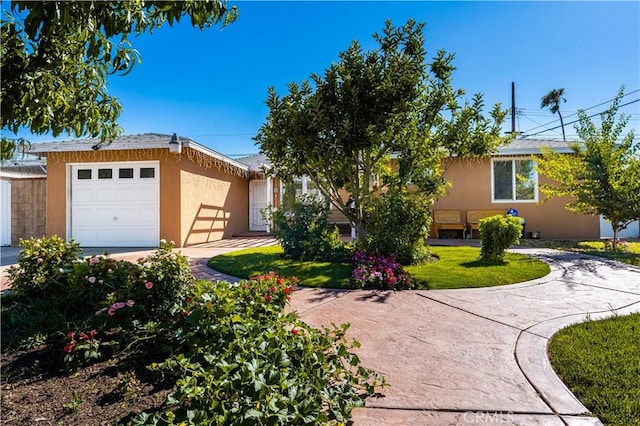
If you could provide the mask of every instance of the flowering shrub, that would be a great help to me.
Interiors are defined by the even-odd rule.
[[[103,354],[102,350],[107,347],[112,347],[118,344],[112,341],[108,342],[103,342],[98,337],[99,332],[95,329],[85,332],[81,332],[71,331],[67,333],[63,351],[65,353],[64,360],[66,368],[70,370],[77,370],[79,367],[84,366],[103,358]]]
[[[33,238],[26,240],[20,239],[19,246],[23,248],[19,253],[16,266],[11,266],[8,270],[12,290],[17,296],[34,297],[45,297],[49,295],[56,295],[67,284],[67,274],[72,268],[74,262],[80,257],[81,250],[77,242],[68,242],[57,236]]]
[[[166,379],[175,379],[175,386],[167,398],[164,412],[140,415],[132,424],[183,424],[188,425],[217,424],[307,424],[346,423],[353,408],[363,405],[365,397],[373,394],[377,386],[384,384],[384,380],[374,372],[361,367],[359,358],[350,351],[358,342],[348,343],[344,337],[349,325],[318,330],[298,320],[296,313],[284,314],[284,307],[296,281],[269,273],[235,285],[224,282],[197,281],[178,312],[173,327],[172,355],[163,362],[151,365],[150,369],[161,371]]]
[[[410,289],[415,287],[415,281],[408,272],[403,269],[401,264],[396,261],[393,254],[387,256],[381,255],[368,255],[362,251],[356,251],[353,258],[354,266],[351,276],[351,281],[355,288],[369,288],[389,290],[395,290]]]
[[[134,301],[138,312],[138,317],[141,321],[161,319],[173,312],[179,300],[183,299],[193,278],[187,259],[184,255],[173,252],[174,244],[161,240],[159,249],[147,257],[139,259],[132,269],[129,278],[129,291],[125,294],[116,294],[117,300],[110,300],[110,303]]]
[[[94,256],[76,261],[70,274],[69,281],[68,296],[74,303],[89,314],[93,313],[104,301],[109,294],[115,292],[121,292],[128,287],[127,280],[133,265],[129,262],[121,260],[116,260],[106,255],[104,256]]]

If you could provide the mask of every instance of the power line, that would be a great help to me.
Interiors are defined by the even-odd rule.
[[[526,137],[534,136],[545,132],[547,131],[551,131],[562,127],[562,125],[560,125],[555,127],[543,130],[535,133],[529,134],[523,134],[521,137],[525,138]],[[619,108],[638,102],[640,102],[640,98],[622,105],[619,105]],[[586,118],[591,118],[609,111],[609,109],[607,109],[607,110],[596,113],[589,116]],[[564,124],[565,126],[568,125],[573,124],[581,120],[578,119]]]
[[[532,128],[527,131],[522,133],[527,133],[537,129],[541,127],[545,127],[550,124],[552,124],[558,121],[559,121],[559,119],[555,119],[555,120],[549,122]],[[615,98],[602,102],[598,104],[585,109],[583,109],[583,111],[587,111],[611,102],[615,100]],[[640,92],[640,88],[630,92],[623,95],[622,98],[638,92]],[[575,112],[564,117],[564,118],[568,118],[573,116],[577,114],[577,112]],[[562,127],[563,126],[559,126],[555,128]]]

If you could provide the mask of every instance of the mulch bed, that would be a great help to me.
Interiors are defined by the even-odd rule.
[[[2,354],[1,367],[1,403],[0,422],[4,425],[108,425],[127,424],[140,413],[145,411],[150,413],[160,409],[173,383],[163,382],[161,376],[150,372],[134,360],[120,359],[113,359],[89,366],[76,373],[67,374],[62,368],[62,351],[43,348],[23,352],[8,352]]]

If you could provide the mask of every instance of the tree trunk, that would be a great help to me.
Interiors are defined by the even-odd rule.
[[[620,223],[617,221],[611,221],[612,226],[613,230],[613,239],[612,248],[613,252],[617,252],[618,241],[618,237],[620,228]]]
[[[566,141],[566,139],[564,125],[563,119],[561,114],[559,110],[558,109],[558,113],[561,124],[562,133],[563,137],[563,141]]]

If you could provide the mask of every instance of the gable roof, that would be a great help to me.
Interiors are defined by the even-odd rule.
[[[143,133],[145,134],[126,135],[120,136],[114,139],[112,143],[108,144],[102,144],[99,138],[87,139],[78,139],[66,141],[61,141],[38,143],[33,143],[30,150],[31,153],[38,154],[45,156],[50,153],[76,152],[79,151],[96,151],[155,149],[169,149],[169,144],[172,139],[172,135],[161,134],[157,133]],[[187,148],[218,162],[223,162],[235,169],[242,175],[248,175],[250,169],[247,165],[232,159],[220,153],[198,143],[189,138],[178,136],[178,140],[183,149]]]

